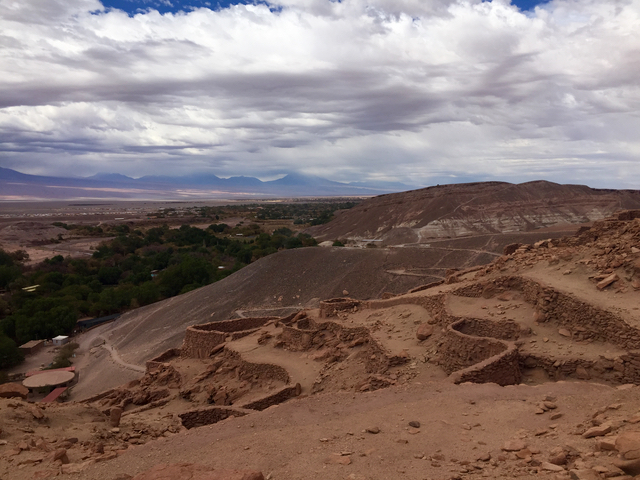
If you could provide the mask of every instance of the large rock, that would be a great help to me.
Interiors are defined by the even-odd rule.
[[[26,400],[29,392],[28,388],[27,388],[20,384],[16,383],[6,383],[1,385],[0,386],[0,398],[8,398],[19,397]]]
[[[249,470],[214,470],[210,467],[194,464],[158,464],[152,468],[135,476],[132,480],[264,480],[264,476],[261,472]]]
[[[640,458],[640,431],[627,431],[618,436],[615,442],[615,447],[624,459],[631,460]]]
[[[424,323],[417,328],[416,336],[418,340],[422,341],[427,339],[428,338],[432,335],[434,331],[434,327],[431,325]]]
[[[603,423],[603,424],[593,427],[589,429],[582,434],[583,438],[591,438],[599,436],[603,436],[612,431],[612,425],[609,423]]]
[[[640,459],[629,460],[613,459],[613,465],[619,468],[629,475],[635,476],[640,474]]]

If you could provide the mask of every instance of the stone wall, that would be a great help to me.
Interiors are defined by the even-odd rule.
[[[451,375],[451,379],[456,383],[470,382],[477,383],[496,383],[502,386],[517,384],[521,382],[521,372],[518,365],[518,351],[514,344],[510,344],[506,350],[475,365],[455,372]]]
[[[443,326],[449,324],[449,314],[446,307],[446,301],[447,295],[444,293],[434,295],[418,296],[419,295],[411,296],[399,297],[381,300],[372,300],[363,304],[363,308],[374,309],[381,309],[401,305],[412,304],[420,306],[424,308],[431,315],[435,322]]]
[[[517,290],[522,292],[525,300],[536,307],[540,314],[541,321],[562,327],[572,332],[573,338],[579,341],[594,340],[611,343],[626,350],[633,350],[640,349],[640,331],[629,325],[620,317],[609,311],[598,308],[564,293],[529,279],[518,277],[501,277],[491,281],[472,285],[457,290],[453,293],[460,296],[478,297],[489,291],[499,292],[507,290]]]
[[[242,410],[223,407],[210,407],[207,408],[189,411],[179,414],[183,426],[189,429],[216,423],[232,416],[237,417],[246,415],[249,412],[241,411]]]
[[[363,303],[358,300],[353,299],[349,298],[334,298],[336,299],[331,299],[320,302],[320,317],[324,318],[337,316],[339,312],[344,311],[354,311]]]
[[[167,362],[172,359],[181,355],[181,350],[174,348],[166,351],[162,353],[156,357],[146,362],[146,372],[147,374],[154,370],[159,368],[162,364]]]
[[[261,411],[271,406],[282,403],[301,394],[301,386],[298,382],[295,386],[284,387],[284,388],[273,394],[263,398],[251,402],[242,406],[241,408]]]
[[[467,317],[458,321],[455,325],[455,330],[463,334],[482,337],[489,337],[504,340],[517,340],[523,332],[520,326],[515,322],[511,320],[494,321],[492,320]]]
[[[190,326],[186,330],[185,336],[181,350],[181,356],[188,358],[208,358],[214,349],[226,341],[228,335],[234,340],[241,338],[252,333],[270,321],[281,320],[285,320],[289,318],[282,319],[279,317],[256,317],[254,318],[243,318]]]
[[[462,333],[456,329],[467,321],[466,319],[459,319],[459,320],[447,326],[439,352],[440,355],[439,362],[441,366],[446,372],[450,374],[455,371],[475,365],[499,354],[506,351],[509,346],[506,342],[494,338],[478,336],[468,333]]]
[[[239,380],[250,380],[253,378],[267,378],[281,381],[286,384],[290,382],[290,378],[288,372],[283,367],[273,364],[253,363],[245,361],[239,353],[231,350],[227,347],[224,351],[224,356],[228,359],[238,363],[237,376]]]

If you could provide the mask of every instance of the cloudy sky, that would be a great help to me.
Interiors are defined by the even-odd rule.
[[[491,179],[518,182],[539,179],[601,187],[640,188],[640,0],[553,0],[549,2],[496,0],[276,0],[269,2],[182,0],[0,0],[0,166],[34,174],[87,176],[100,172],[116,172],[132,176],[205,172],[221,176],[250,175],[269,180],[292,170],[340,181],[391,180],[417,185]]]

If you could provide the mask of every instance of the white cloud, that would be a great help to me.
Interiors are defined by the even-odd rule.
[[[637,186],[640,164],[634,161],[639,153],[640,59],[640,0],[555,0],[525,15],[507,1],[427,0],[281,0],[279,13],[262,5],[238,6],[218,11],[203,9],[175,15],[147,12],[131,17],[117,10],[104,11],[99,2],[89,0],[0,2],[0,165],[34,173],[91,173],[110,170],[132,175],[209,169],[220,175],[247,174],[264,175],[296,169],[347,182],[359,176],[384,177],[427,184],[452,174],[462,178],[528,180],[539,178],[593,186]]]

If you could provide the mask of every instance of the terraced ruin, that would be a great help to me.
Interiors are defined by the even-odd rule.
[[[576,237],[540,242],[533,246],[513,246],[493,265],[452,273],[446,280],[416,288],[404,295],[386,295],[384,299],[365,301],[344,297],[321,301],[319,309],[302,310],[285,317],[249,317],[188,327],[181,349],[171,349],[148,362],[144,378],[90,400],[106,413],[112,405],[133,412],[179,402],[181,425],[190,428],[265,409],[294,397],[325,392],[364,392],[417,381],[425,382],[446,379],[455,383],[537,384],[561,380],[589,380],[613,385],[640,384],[640,316],[636,307],[626,312],[611,307],[617,296],[634,295],[640,266],[631,245],[640,236],[640,219],[633,213],[630,218],[604,220]],[[596,239],[603,235],[613,235],[620,240],[615,248],[599,251]],[[557,273],[546,276],[547,282],[538,281],[536,268],[543,264]],[[574,271],[567,272],[567,263],[574,265]]]
[[[297,478],[288,468],[300,458],[299,468],[310,478],[357,478],[362,467],[372,479],[380,468],[388,479],[396,470],[382,452],[407,465],[408,478],[422,479],[426,468],[434,478],[444,478],[445,466],[461,479],[479,473],[492,478],[536,478],[542,474],[576,478],[622,478],[636,469],[613,436],[637,435],[633,425],[640,421],[637,389],[640,384],[640,211],[629,211],[596,223],[571,237],[507,246],[503,255],[489,265],[448,271],[445,279],[417,287],[400,296],[386,291],[375,300],[360,300],[346,296],[319,301],[319,308],[295,310],[288,315],[263,316],[269,309],[243,310],[244,317],[188,326],[180,348],[171,348],[147,362],[143,377],[77,403],[34,407],[18,402],[0,404],[4,433],[10,439],[26,437],[22,425],[31,418],[29,440],[13,446],[2,475],[17,480],[16,462],[45,462],[44,454],[34,453],[51,424],[79,443],[51,440],[70,457],[48,476],[86,472],[85,479],[103,476],[102,462],[111,461],[121,472],[153,467],[163,442],[176,446],[171,456],[200,462],[205,450],[224,448],[225,456],[210,461],[245,469],[254,465],[245,459],[261,458],[260,468],[274,470],[279,478]],[[79,435],[78,427],[64,415],[81,415],[87,427]],[[144,455],[130,449],[144,444]],[[356,468],[338,472],[353,462]],[[428,425],[420,437],[420,423]]]

